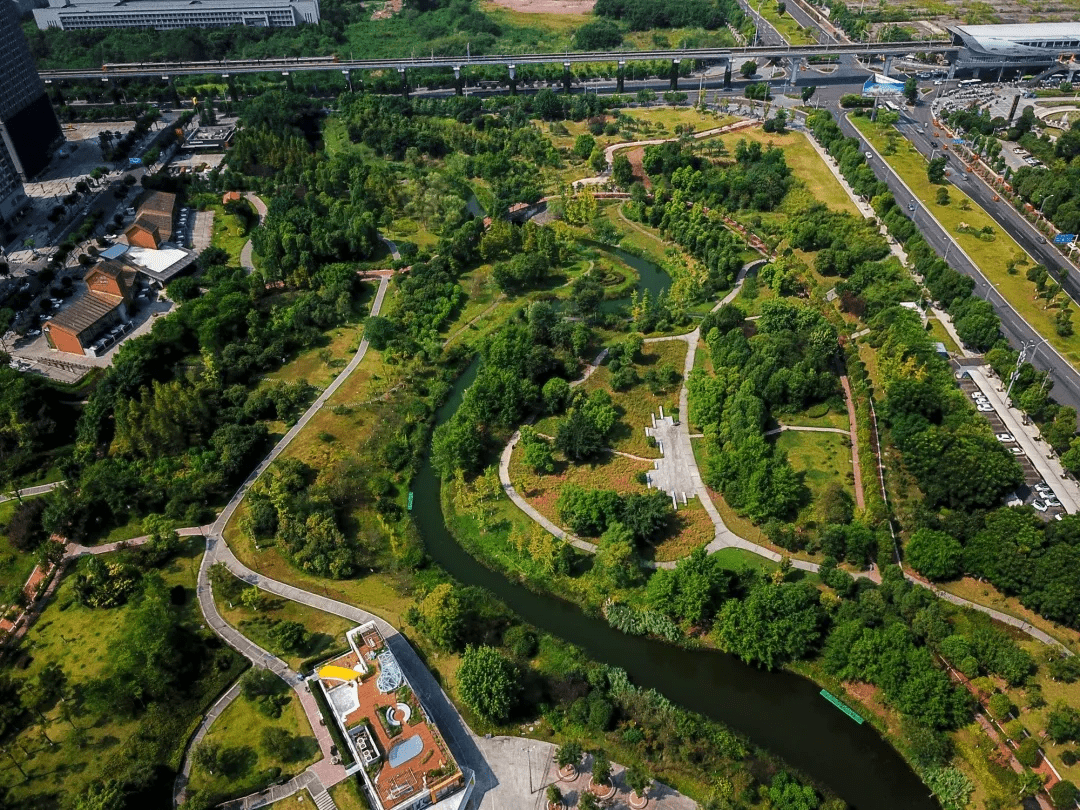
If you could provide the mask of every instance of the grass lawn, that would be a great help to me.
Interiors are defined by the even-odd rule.
[[[805,411],[795,414],[783,414],[778,417],[779,422],[784,425],[838,428],[844,430],[850,430],[849,420],[846,408],[842,409],[831,408],[821,417],[812,417]]]
[[[232,702],[211,726],[204,740],[220,745],[223,757],[232,760],[232,766],[212,774],[196,765],[192,767],[190,788],[224,799],[244,796],[262,789],[278,779],[289,779],[322,756],[299,698],[289,688],[287,704],[283,706],[280,717],[272,719],[260,712],[255,704],[241,696]],[[296,737],[294,749],[287,761],[268,755],[261,743],[262,734],[269,728],[281,728]]]
[[[960,349],[952,338],[939,319],[932,317],[927,321],[934,339],[943,343],[948,351],[956,353],[960,353]]]
[[[327,342],[323,345],[310,348],[302,352],[280,368],[263,376],[260,386],[264,386],[270,382],[284,381],[291,382],[302,380],[323,391],[343,369],[356,351],[362,339],[363,329],[362,323],[342,325],[326,333]],[[358,304],[358,312],[363,307]]]
[[[780,566],[776,563],[769,559],[740,548],[723,548],[711,555],[721,565],[726,568],[737,571],[747,567],[769,573]]]
[[[350,620],[320,611],[301,604],[265,593],[256,612],[238,604],[234,606],[215,591],[214,598],[219,611],[226,622],[238,629],[255,643],[286,661],[291,668],[298,669],[302,661],[347,645],[345,633],[354,626]],[[307,648],[298,652],[285,650],[274,640],[268,631],[272,622],[293,621],[301,623],[312,636]]]
[[[329,792],[339,810],[369,810],[369,805],[357,781],[361,777],[357,776],[339,783],[330,789]],[[305,805],[297,805],[303,809]]]
[[[786,162],[795,177],[804,183],[812,199],[825,204],[832,210],[848,212],[856,216],[862,216],[840,183],[803,133],[791,131],[781,134],[764,132],[761,128],[757,127],[719,136],[733,155],[737,143],[744,139],[772,145],[783,149]]]
[[[48,736],[59,744],[53,748],[43,738],[39,726],[32,726],[14,737],[11,751],[28,778],[24,780],[8,756],[0,760],[0,788],[7,788],[17,807],[54,807],[68,803],[92,781],[125,773],[134,759],[147,756],[158,745],[158,765],[178,769],[187,737],[208,707],[246,665],[240,657],[225,648],[217,652],[229,666],[195,682],[158,711],[132,719],[105,712],[98,714],[79,704],[71,723],[61,718],[62,702],[45,711]],[[55,596],[19,646],[27,666],[17,675],[20,680],[34,677],[49,663],[61,664],[70,687],[76,689],[105,673],[123,638],[130,605],[109,609],[92,609],[74,602],[74,577],[69,569]],[[178,608],[180,622],[191,630],[201,631],[202,621],[195,597],[196,576],[204,546],[201,538],[190,538],[183,552],[159,570],[167,588],[183,587],[184,604]]]
[[[777,5],[771,0],[760,4],[760,13],[778,32],[786,40],[792,45],[805,45],[816,44],[817,40],[812,29],[804,29],[787,13],[781,16],[778,12]]]
[[[36,555],[32,553],[19,551],[10,542],[6,531],[18,505],[18,501],[12,500],[0,503],[0,588],[15,585],[20,587],[24,585],[36,565]]]
[[[667,414],[674,413],[678,407],[680,382],[668,388],[661,394],[653,394],[643,381],[624,391],[613,391],[610,386],[611,373],[605,364],[597,370],[583,386],[588,392],[602,387],[610,393],[619,417],[609,439],[611,448],[647,458],[659,458],[661,454],[658,448],[650,446],[643,428],[651,424],[650,413],[659,416],[659,410],[662,406]],[[665,364],[673,366],[681,375],[684,367],[687,345],[682,341],[665,341],[645,345],[640,356],[640,362],[633,364],[639,378],[650,369],[656,369]]]
[[[956,185],[946,184],[951,200],[945,207],[936,203],[937,186],[930,183],[926,175],[926,160],[905,138],[897,139],[897,152],[885,158],[939,222],[972,259],[1005,299],[1074,366],[1080,364],[1080,334],[1060,338],[1055,329],[1054,316],[1058,310],[1056,306],[1048,308],[1045,300],[1035,298],[1035,286],[1025,277],[1025,270],[1036,262],[982,209]],[[883,155],[891,126],[871,122],[864,117],[851,117],[851,121]],[[986,241],[973,234],[958,231],[962,223],[977,229],[988,227],[993,230],[993,241]],[[1010,275],[1007,270],[1011,261],[1017,265],[1016,275]],[[973,178],[968,183],[981,182]]]
[[[226,212],[224,207],[219,202],[207,208],[214,211],[214,217],[212,239],[212,245],[224,249],[229,255],[229,264],[239,266],[240,262],[240,254],[249,237],[251,226],[257,222],[257,214],[250,208],[250,204],[244,201],[251,211],[250,219]]]
[[[810,510],[820,498],[826,487],[833,483],[840,483],[853,496],[850,438],[843,434],[796,431],[785,431],[773,437],[776,445],[786,453],[789,461],[796,472],[802,473],[803,481],[811,491]]]
[[[1051,622],[1020,604],[1018,598],[1006,596],[988,583],[966,577],[959,580],[938,584],[942,589],[973,602],[990,607],[1023,620],[1049,634],[1076,652],[1080,653],[1080,632]]]

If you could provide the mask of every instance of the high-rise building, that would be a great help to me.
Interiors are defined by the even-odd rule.
[[[0,225],[11,220],[20,207],[26,202],[26,198],[22,183],[6,148],[0,143]]]
[[[30,53],[28,44],[21,29],[14,4],[10,2],[0,2],[0,137],[20,178],[24,181],[35,176],[46,167],[56,143],[63,138],[60,126]]]

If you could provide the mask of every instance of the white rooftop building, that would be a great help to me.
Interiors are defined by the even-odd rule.
[[[1063,59],[1070,58],[1080,51],[1080,22],[1044,23],[953,26],[949,28],[955,44],[962,46],[953,67],[958,70],[972,70],[991,69],[998,70],[1023,69],[1030,70],[1046,68]]]
[[[82,29],[124,27],[171,29],[194,27],[220,27],[234,25],[262,27],[293,27],[306,23],[318,23],[320,19],[318,0],[49,0],[49,7],[33,10],[38,28]]]

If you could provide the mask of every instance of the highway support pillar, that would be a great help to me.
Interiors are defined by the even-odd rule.
[[[409,90],[406,71],[405,67],[398,67],[398,71],[400,78],[401,93],[404,98],[409,98]]]
[[[790,73],[787,84],[789,92],[795,88],[795,87],[799,72],[803,61],[801,57],[795,57],[790,60]]]
[[[222,78],[226,80],[228,92],[230,97],[234,103],[239,102],[239,94],[237,89],[235,77],[228,74],[223,74]]]
[[[617,72],[617,87],[616,89],[618,94],[622,94],[624,91],[625,69],[626,65],[625,61],[620,60],[618,63]]]
[[[730,58],[725,64],[723,84],[724,89],[730,89],[732,85],[731,84],[732,75]]]
[[[290,72],[286,71],[282,71],[282,75],[285,79],[287,89],[291,92],[295,90],[293,79]]]
[[[892,67],[893,57],[892,55],[885,56],[883,73],[886,77],[890,76],[891,71]]]
[[[511,95],[517,95],[517,88],[516,65],[511,63],[508,67],[510,82],[510,89]]]
[[[999,83],[1001,82],[1003,77],[1004,65],[1003,65],[999,67],[999,70],[997,78],[997,82]]]
[[[463,86],[461,78],[461,66],[453,66],[454,78],[454,82],[455,94],[459,96],[463,95]]]
[[[348,89],[350,93],[354,92],[352,78],[350,70],[341,70],[342,73],[345,79]]]
[[[1014,96],[1013,100],[1006,122],[1006,126],[1010,126],[1012,122],[1021,96],[1019,93]]]
[[[678,91],[678,84],[679,72],[681,60],[677,58],[672,60],[670,79],[670,91]]]
[[[571,89],[572,80],[571,67],[571,63],[567,61],[563,63],[564,71],[563,84],[565,93],[570,93]]]

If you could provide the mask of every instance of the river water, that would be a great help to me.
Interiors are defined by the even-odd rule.
[[[687,650],[653,640],[625,635],[567,602],[534,592],[485,567],[463,550],[445,526],[440,503],[438,478],[428,458],[414,483],[414,517],[430,557],[460,582],[488,589],[528,623],[582,648],[591,659],[624,669],[637,686],[655,689],[677,704],[723,723],[835,791],[857,810],[937,810],[939,805],[905,761],[868,723],[859,726],[826,701],[812,681],[787,672],[767,672],[747,665],[734,657],[717,651]],[[438,425],[450,417],[461,404],[463,393],[475,378],[479,364],[474,361],[454,386],[451,397],[437,412]],[[652,264],[618,250],[619,258],[641,271],[640,264],[651,268],[642,278],[653,297],[665,284],[653,288],[657,281],[670,280]]]

